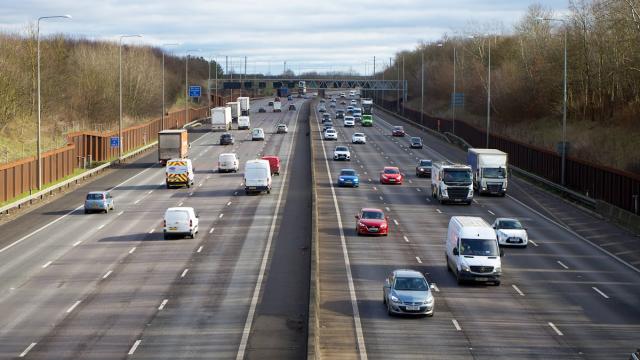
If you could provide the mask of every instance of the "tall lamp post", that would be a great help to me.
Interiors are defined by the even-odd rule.
[[[164,119],[166,111],[165,108],[165,53],[163,49],[162,54],[162,108],[161,125],[161,129],[159,130],[164,130],[165,126],[164,125]],[[166,43],[162,45],[164,47],[173,46],[177,46],[180,44],[176,43]]]
[[[199,49],[190,49],[186,51],[185,68],[185,123],[189,122],[189,97],[188,76],[188,71],[189,53],[192,52],[197,52],[201,50]]]
[[[143,37],[139,34],[133,34],[131,35],[121,35],[119,38],[119,161],[121,161],[123,156],[123,111],[122,88],[122,39],[132,37]]]
[[[71,15],[57,15],[53,16],[44,16],[37,19],[37,90],[38,114],[36,147],[37,157],[37,189],[41,191],[42,185],[42,168],[41,145],[41,87],[40,64],[40,21],[47,19],[53,19],[57,18],[72,19]]]
[[[488,73],[487,94],[487,112],[486,135],[486,148],[489,148],[490,130],[490,114],[491,108],[490,110],[491,104],[491,38],[489,38],[488,49],[488,65],[487,69]]]
[[[563,111],[562,132],[561,155],[561,184],[564,185],[565,183],[566,155],[566,131],[567,109],[567,30],[567,20],[558,18],[546,18],[538,17],[535,19],[539,21],[560,22],[565,25],[564,34],[564,44],[563,77]]]

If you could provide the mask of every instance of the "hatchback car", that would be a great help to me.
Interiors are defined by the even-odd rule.
[[[281,134],[288,133],[288,128],[286,124],[278,124],[276,129],[276,133]]]
[[[114,210],[114,201],[112,196],[109,192],[105,191],[97,191],[95,192],[89,192],[85,198],[84,207],[84,213],[86,214],[91,212],[98,211],[106,213],[111,210]]]
[[[337,109],[336,112],[336,119],[343,119],[345,114],[345,111],[342,109]]]
[[[324,140],[337,140],[337,134],[336,130],[332,128],[329,128],[324,131]]]
[[[350,161],[350,152],[348,147],[344,146],[337,146],[334,150],[333,160],[343,160]]]
[[[507,245],[525,247],[528,245],[528,235],[526,230],[518,220],[514,218],[497,218],[494,222],[492,226],[495,230],[499,245]]]
[[[352,116],[345,116],[343,122],[345,127],[351,127],[355,126],[355,118]]]
[[[386,307],[389,315],[402,314],[420,315],[433,316],[434,312],[435,299],[431,291],[432,287],[421,273],[415,270],[399,269],[393,271],[385,280],[383,287],[383,303]]]
[[[232,134],[230,133],[224,133],[220,135],[219,144],[222,145],[233,145],[234,143],[234,139]]]
[[[358,102],[354,99],[355,100],[351,100],[350,103],[352,105],[356,105],[357,103]]]
[[[405,132],[402,126],[394,126],[392,130],[392,136],[403,137],[405,136]]]
[[[264,141],[265,139],[265,134],[263,129],[261,128],[254,128],[252,131],[252,141]]]
[[[346,101],[343,100],[339,103],[342,105],[346,105]]]
[[[342,169],[338,177],[338,186],[346,186],[359,187],[359,177],[357,173],[354,169]]]
[[[355,144],[365,144],[366,142],[366,137],[364,133],[354,133],[352,136],[352,143]]]
[[[380,184],[403,184],[403,175],[400,171],[398,167],[385,167],[380,174]]]
[[[425,159],[421,159],[416,166],[416,176],[419,177],[431,177],[432,161],[432,160]]]
[[[172,236],[187,236],[193,239],[199,230],[199,221],[198,216],[195,212],[194,208],[190,207],[173,207],[167,209],[164,215],[164,225],[163,227],[164,239],[167,239]]]
[[[370,234],[388,236],[388,218],[381,209],[373,208],[362,208],[359,213],[355,215],[356,221],[356,231],[357,235],[365,235]]]
[[[296,105],[294,104],[289,104],[288,110],[296,110]]]
[[[260,107],[258,111],[260,113],[266,113],[266,109],[264,107]]]
[[[333,129],[334,127],[332,122],[331,121],[327,121],[323,123],[323,132],[327,130],[328,129]]]
[[[422,149],[423,147],[423,142],[421,138],[419,137],[411,137],[410,140],[410,146],[411,148],[415,148]]]
[[[326,112],[326,108],[323,106],[318,108],[318,112],[322,113]]]
[[[269,101],[268,104],[268,106],[273,106],[274,105],[274,101]]]
[[[322,114],[322,120],[323,122],[327,120],[331,121],[331,115],[327,113],[323,113],[325,114]]]

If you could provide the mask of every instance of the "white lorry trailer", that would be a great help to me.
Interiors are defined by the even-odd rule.
[[[452,164],[441,162],[435,162],[432,164],[431,179],[431,185],[432,197],[436,198],[441,203],[450,202],[472,204],[474,191],[473,190],[471,168],[470,166],[461,164]]]
[[[506,194],[507,186],[507,176],[508,154],[496,149],[469,148],[468,151],[468,165],[472,168],[474,190],[478,190],[478,194],[488,193],[503,196]]]
[[[373,99],[369,98],[362,98],[361,100],[362,110],[363,114],[371,115],[372,113],[373,103]]]
[[[232,120],[231,111],[231,107],[217,107],[211,110],[211,123],[212,131],[227,131],[231,129]]]
[[[226,106],[230,108],[231,109],[231,113],[232,121],[237,121],[237,120],[240,115],[240,103],[236,101],[237,102],[227,102]]]
[[[273,112],[281,112],[282,106],[281,101],[274,101],[273,104]]]
[[[240,108],[240,115],[243,116],[249,116],[250,106],[250,98],[248,97],[238,97],[237,100],[239,102]]]

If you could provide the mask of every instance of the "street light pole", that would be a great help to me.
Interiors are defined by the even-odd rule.
[[[489,148],[490,130],[490,117],[491,95],[491,38],[489,38],[488,51],[488,67],[487,100],[487,112],[486,135],[486,148]]]
[[[421,50],[421,112],[420,117],[421,125],[423,125],[424,105],[424,48],[422,52]]]
[[[121,161],[123,156],[123,117],[122,84],[122,39],[130,37],[143,37],[139,34],[134,34],[132,35],[121,35],[119,38],[119,161]]]
[[[188,71],[189,53],[192,52],[201,51],[198,49],[191,49],[186,51],[185,68],[185,124],[189,122],[189,96],[188,77]]]
[[[161,126],[160,130],[164,130],[164,119],[166,110],[165,109],[165,53],[163,49],[162,54],[162,107]],[[167,43],[162,45],[163,47],[168,46],[175,46],[180,45],[177,43]]]
[[[453,53],[453,91],[452,98],[450,99],[452,106],[452,132],[454,136],[455,134],[455,109],[456,105],[454,101],[456,96],[456,65],[457,59],[456,48],[454,44]]]
[[[37,95],[38,111],[36,148],[37,156],[37,189],[40,190],[42,189],[42,167],[41,144],[41,88],[40,65],[40,21],[46,19],[61,18],[72,19],[71,15],[57,15],[55,16],[45,16],[37,18]]]

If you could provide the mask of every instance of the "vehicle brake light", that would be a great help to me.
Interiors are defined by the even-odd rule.
[[[163,220],[163,226],[166,227],[166,220]]]
[[[190,220],[189,223],[190,229],[193,225],[193,220]]]

